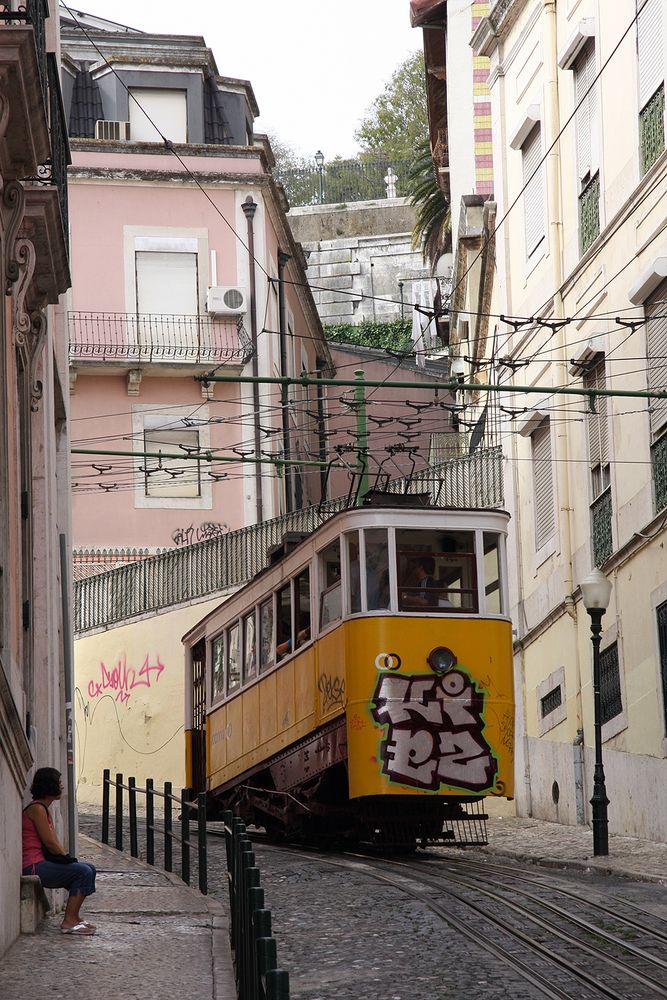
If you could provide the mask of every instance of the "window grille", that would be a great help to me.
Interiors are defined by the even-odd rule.
[[[533,434],[531,438],[535,516],[535,535],[536,549],[539,550],[546,541],[553,536],[555,529],[555,508],[550,426],[549,418],[546,418],[540,426]]]
[[[637,50],[639,85],[639,96],[640,154],[642,175],[646,172],[658,158],[665,148],[665,132],[664,115],[665,111],[663,21],[663,0],[637,0],[638,15],[637,20]]]
[[[663,699],[663,715],[666,734],[667,732],[667,601],[658,607],[656,612],[658,629],[660,656],[660,665],[661,683]]]
[[[557,687],[553,689],[541,698],[540,707],[541,705],[541,715],[543,719],[562,705],[562,689],[560,684]]]
[[[651,449],[652,469],[654,488],[654,501],[656,513],[667,506],[667,433],[661,437],[653,444]]]
[[[538,122],[527,137],[522,148],[522,156],[524,192],[524,210],[526,249],[526,256],[529,261],[545,240],[545,219],[544,174],[540,163],[542,156],[541,127]]]
[[[600,681],[601,703],[601,721],[603,725],[621,713],[623,709],[621,691],[617,642],[613,644],[600,653]]]

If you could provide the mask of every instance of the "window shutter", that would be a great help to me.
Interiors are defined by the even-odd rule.
[[[542,154],[540,123],[537,123],[526,139],[522,148],[523,165],[524,205],[526,248],[526,256],[528,260],[544,239],[545,234],[544,217],[544,200],[543,169],[539,166]]]
[[[189,316],[198,315],[197,265],[197,255],[193,253],[150,251],[136,251],[137,313],[142,314],[151,314]]]
[[[648,390],[664,390],[667,386],[667,282],[663,282],[652,296],[648,299],[645,307],[647,324],[648,384]],[[652,434],[656,435],[667,425],[667,399],[650,399],[650,422]]]
[[[187,102],[186,91],[166,88],[129,88],[129,103],[130,141],[139,141],[162,142],[162,135],[174,143],[184,143],[188,142],[187,129]]]
[[[592,468],[597,465],[606,466],[609,462],[608,423],[608,397],[604,396],[594,397],[595,413],[588,412],[588,428],[590,464]],[[602,358],[584,377],[583,382],[584,388],[591,389],[602,389],[606,388],[605,362]]]
[[[597,107],[595,86],[589,91],[595,77],[595,47],[592,39],[585,46],[575,63],[574,72],[576,115],[576,137],[578,176],[580,181],[590,178],[597,171]]]
[[[535,520],[535,534],[536,550],[540,549],[549,538],[553,536],[555,528],[555,513],[554,492],[550,426],[548,417],[531,437],[534,490]]]
[[[637,0],[637,9],[641,10],[637,19],[637,39],[639,86],[639,102],[640,110],[644,108],[664,79],[663,18],[663,8],[664,0],[647,0],[642,9],[643,0]]]

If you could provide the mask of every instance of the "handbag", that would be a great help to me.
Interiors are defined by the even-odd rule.
[[[49,852],[43,844],[42,849],[46,861],[63,865],[77,863],[77,858],[72,856],[69,854],[60,854]]]

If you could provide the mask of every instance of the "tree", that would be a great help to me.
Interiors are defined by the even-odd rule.
[[[430,143],[427,136],[418,146],[417,153],[410,170],[407,184],[410,203],[416,210],[415,224],[413,230],[413,247],[422,244],[424,262],[428,261],[434,271],[439,259],[445,251],[447,238],[451,225],[450,207],[443,191],[438,185],[430,149]]]
[[[355,135],[365,158],[383,158],[401,160],[412,160],[417,152],[418,145],[428,133],[428,123],[423,52],[418,51],[406,59],[393,74],[382,93],[377,97],[360,123]]]

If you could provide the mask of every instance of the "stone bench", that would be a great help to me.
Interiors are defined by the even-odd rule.
[[[39,924],[51,907],[49,900],[38,876],[34,875],[22,875],[20,881],[20,929],[22,934],[34,934]]]

